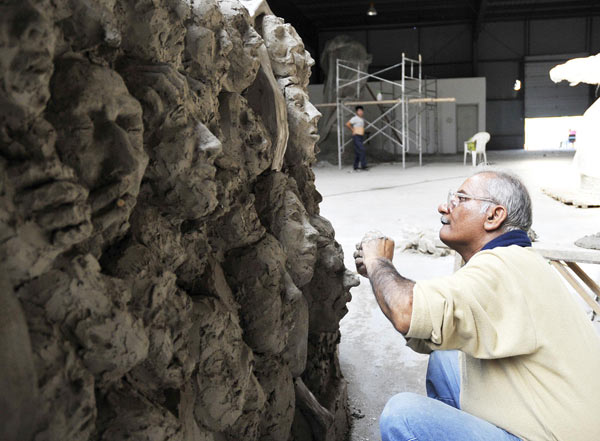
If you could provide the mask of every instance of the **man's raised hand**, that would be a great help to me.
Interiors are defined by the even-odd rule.
[[[395,245],[393,240],[376,231],[372,231],[365,234],[360,243],[356,245],[357,250],[354,254],[355,262],[357,268],[357,272],[365,277],[368,277],[368,273],[366,267],[366,261],[371,259],[382,258],[392,260]]]

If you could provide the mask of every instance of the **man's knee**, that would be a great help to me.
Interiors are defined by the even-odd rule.
[[[384,441],[390,439],[409,439],[413,436],[410,431],[409,424],[412,420],[413,424],[420,414],[427,409],[427,404],[428,398],[421,395],[406,392],[395,395],[388,401],[380,417],[379,421],[381,434]]]

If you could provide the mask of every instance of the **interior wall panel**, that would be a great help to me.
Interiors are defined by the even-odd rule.
[[[416,58],[419,52],[418,43],[418,29],[407,28],[402,29],[388,30],[373,30],[368,32],[368,44],[367,51],[373,55],[373,65],[385,67],[391,65],[401,62],[402,52],[405,52],[408,57],[412,58]]]
[[[491,22],[484,25],[479,37],[478,46],[478,56],[479,60],[515,59],[524,56],[524,51],[525,25],[523,21],[511,21],[507,22]]]
[[[524,121],[522,117],[522,101],[516,100],[497,100],[487,102],[486,124],[487,130],[491,135],[489,146],[490,150],[518,149],[522,149],[524,144]]]
[[[586,26],[587,18],[533,19],[528,22],[521,20],[485,23],[477,42],[477,74],[486,78],[487,94],[486,126],[492,136],[489,149],[522,148],[524,139],[524,112],[526,96],[529,116],[545,116],[581,114],[589,102],[590,88],[583,86],[570,89],[565,82],[559,87],[550,82],[547,72],[551,66],[531,65],[532,60],[547,60],[551,58],[545,56],[572,54],[579,57],[588,48],[592,54],[600,53],[600,16],[594,16],[589,22],[592,27]],[[454,78],[469,77],[473,76],[472,51],[472,28],[470,24],[454,24],[450,25],[423,26],[417,29],[412,28],[357,30],[344,32],[364,44],[373,56],[372,68],[382,68],[399,62],[403,50],[412,58],[420,52],[424,60],[423,70],[425,75],[440,78]],[[319,41],[322,50],[327,40],[335,36],[338,32],[320,32]],[[513,90],[514,81],[518,78],[523,82],[523,89],[520,93]],[[530,63],[528,69],[529,77],[523,79],[526,61]],[[559,64],[560,59],[547,64]],[[395,72],[390,77],[399,77]]]
[[[592,26],[591,33],[591,53],[594,54],[600,53],[600,17],[594,17],[591,21]]]
[[[585,51],[586,31],[586,18],[569,18],[565,19],[532,20],[530,23],[530,55],[564,54]]]
[[[517,61],[496,61],[492,62],[478,62],[478,72],[479,76],[486,77],[487,87],[487,96],[488,100],[501,99],[513,99],[517,98],[517,92],[514,91],[514,84],[516,79],[520,79],[520,63]]]
[[[539,117],[572,116],[582,115],[589,105],[589,86],[581,84],[572,88],[566,81],[555,83],[549,78],[549,72],[551,68],[575,56],[575,55],[562,58],[553,57],[549,60],[529,60],[525,62],[525,77],[524,81],[525,99],[525,117],[530,118]]]
[[[452,63],[470,61],[472,52],[472,33],[470,25],[450,25],[446,26],[429,26],[421,28],[421,53],[426,63]]]
[[[467,62],[442,64],[434,64],[424,63],[423,70],[425,76],[437,78],[457,78],[472,77],[472,63],[468,60]]]

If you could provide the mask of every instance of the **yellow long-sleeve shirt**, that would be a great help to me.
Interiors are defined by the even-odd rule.
[[[462,268],[451,276],[418,282],[414,288],[411,324],[407,336],[410,346],[420,351],[460,349],[461,391],[460,402],[462,410],[488,421],[527,441],[600,441],[600,338],[582,309],[547,262],[530,249],[514,245],[479,252]]]

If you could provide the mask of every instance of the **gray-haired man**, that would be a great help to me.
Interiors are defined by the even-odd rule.
[[[439,238],[463,257],[466,265],[451,276],[416,283],[401,276],[392,265],[393,245],[389,239],[368,237],[362,241],[355,255],[358,272],[369,278],[379,306],[397,330],[406,336],[410,347],[420,352],[431,353],[427,375],[427,397],[406,393],[392,397],[381,414],[380,425],[383,441],[416,440],[527,440],[592,441],[600,439],[600,420],[597,416],[597,398],[600,393],[600,339],[583,311],[545,260],[532,251],[526,232],[531,226],[531,202],[528,192],[521,182],[510,174],[488,171],[477,173],[468,179],[439,206],[442,225]]]

